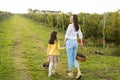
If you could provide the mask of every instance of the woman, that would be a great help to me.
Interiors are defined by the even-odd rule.
[[[77,74],[76,79],[79,79],[81,76],[81,71],[80,70],[78,61],[76,59],[77,52],[78,48],[77,35],[78,33],[78,35],[81,40],[81,45],[79,46],[83,47],[83,45],[82,38],[83,38],[81,30],[79,27],[78,23],[78,19],[77,15],[73,14],[75,15],[72,15],[70,19],[70,23],[67,29],[65,36],[65,43],[68,59],[68,63],[69,71],[68,76],[73,76],[73,72],[72,71],[73,67],[73,63],[74,65],[77,69],[78,73]]]

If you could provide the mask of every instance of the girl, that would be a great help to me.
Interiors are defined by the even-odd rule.
[[[60,43],[57,38],[58,36],[57,37],[57,32],[55,31],[54,30],[51,34],[50,39],[48,43],[47,53],[48,57],[48,59],[50,62],[49,66],[49,70],[48,77],[49,77],[53,74],[55,74],[56,66],[56,65],[59,60],[59,49],[63,49],[66,47],[60,47]],[[53,67],[53,68],[52,69],[52,67]]]
[[[69,71],[68,76],[73,76],[72,68],[73,70],[72,66],[73,68],[73,64],[74,64],[78,71],[76,78],[77,79],[79,79],[81,77],[81,73],[78,62],[76,59],[76,56],[78,48],[77,35],[78,33],[80,40],[81,38],[81,47],[83,47],[82,38],[83,37],[82,34],[81,29],[79,27],[78,23],[78,19],[77,15],[72,15],[70,19],[70,23],[67,29],[65,36],[65,44],[68,57],[68,63]]]

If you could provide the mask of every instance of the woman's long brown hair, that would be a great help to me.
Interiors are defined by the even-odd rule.
[[[78,20],[78,16],[75,14],[73,14],[73,21],[75,29],[77,32],[79,29]]]

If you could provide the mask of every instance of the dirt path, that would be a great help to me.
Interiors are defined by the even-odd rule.
[[[13,57],[16,70],[17,76],[16,75],[16,80],[32,80],[30,77],[29,73],[28,75],[28,69],[26,63],[26,59],[27,61],[26,57],[26,53],[25,48],[23,44],[24,43],[23,36],[24,38],[23,31],[23,25],[24,25],[20,19],[18,18],[20,17],[15,16],[14,19],[13,24],[15,27],[15,37],[14,50]]]
[[[30,74],[29,75],[29,71],[27,63],[27,56],[28,54],[27,47],[31,47],[25,44],[30,44],[31,42],[35,42],[34,43],[39,45],[35,45],[37,49],[40,49],[41,51],[45,51],[46,47],[45,49],[44,46],[41,44],[37,44],[40,43],[42,41],[40,37],[31,29],[30,28],[31,25],[30,25],[28,21],[24,20],[25,19],[19,16],[15,15],[13,21],[13,23],[12,23],[15,28],[15,40],[13,52],[13,57],[14,61],[13,59],[15,65],[16,73],[17,73],[16,80],[32,80],[32,78]]]

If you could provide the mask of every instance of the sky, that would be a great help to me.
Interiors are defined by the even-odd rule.
[[[61,10],[62,11],[65,13],[69,12],[76,13],[84,12],[91,13],[98,13],[111,12],[118,11],[116,10],[120,9],[120,0],[0,0],[0,11],[5,11],[15,13],[28,13],[28,9],[30,8],[34,10],[34,9],[43,10],[48,10],[57,11]]]

